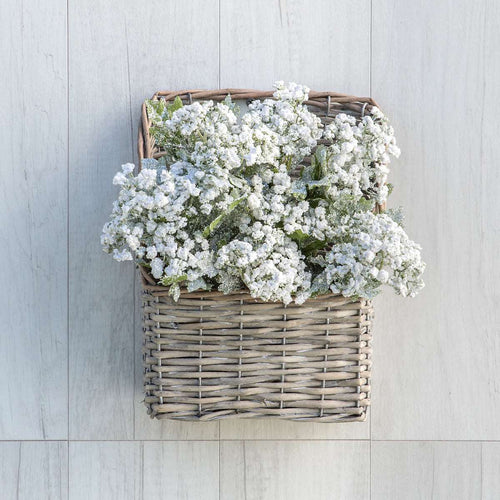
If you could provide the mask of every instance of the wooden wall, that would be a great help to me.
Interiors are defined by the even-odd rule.
[[[435,498],[440,499],[495,499],[500,495],[500,258],[500,121],[496,115],[500,97],[500,4],[494,0],[413,0],[147,0],[5,0],[0,8],[0,121],[0,218],[1,222],[0,341],[0,483],[4,499],[155,499],[294,500]],[[406,206],[408,233],[424,246],[427,287],[417,299],[400,299],[388,292],[377,299],[374,350],[373,407],[367,423],[335,425],[258,421],[230,421],[204,424],[150,421],[141,403],[140,312],[134,266],[114,262],[100,250],[99,235],[117,191],[110,181],[122,163],[136,159],[135,144],[140,103],[158,89],[241,87],[269,88],[276,79],[299,81],[313,88],[373,96],[392,119],[403,154],[393,165],[392,182],[397,186],[390,204]]]

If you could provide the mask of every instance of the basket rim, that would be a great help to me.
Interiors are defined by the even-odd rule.
[[[226,298],[230,300],[240,296],[242,300],[263,304],[274,304],[289,308],[306,306],[308,303],[316,301],[320,302],[327,299],[337,298],[348,303],[358,303],[367,308],[371,303],[371,299],[359,297],[360,298],[349,297],[331,292],[326,294],[323,294],[308,298],[304,303],[299,305],[294,302],[286,305],[278,301],[267,301],[252,297],[248,289],[240,289],[227,294],[219,290],[200,290],[189,292],[186,287],[181,286],[180,298],[196,298],[200,297],[219,298]],[[169,286],[158,284],[151,275],[145,266],[138,264],[137,266],[140,272],[142,288],[145,292],[149,292],[154,294],[169,295]]]
[[[156,100],[161,98],[169,101],[178,97],[189,104],[196,100],[210,100],[223,101],[228,95],[237,100],[252,100],[273,97],[273,91],[239,88],[225,88],[209,90],[200,89],[182,90],[167,90],[155,92],[151,99]],[[330,112],[339,104],[362,108],[363,112],[365,108],[380,107],[372,97],[361,97],[333,91],[318,91],[310,90],[309,99],[303,103],[325,112],[325,116],[329,116]],[[141,107],[141,116],[138,131],[137,145],[139,169],[143,159],[155,157],[153,153],[154,144],[149,134],[150,123],[147,112],[145,100]]]

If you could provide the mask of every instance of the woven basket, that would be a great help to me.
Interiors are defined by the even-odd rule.
[[[145,269],[141,267],[144,343],[143,347],[145,403],[151,417],[203,421],[227,418],[270,417],[304,421],[334,422],[363,421],[369,404],[372,306],[370,301],[351,299],[331,294],[310,299],[302,305],[263,302],[253,298],[246,291],[225,295],[220,292],[183,292],[176,303],[168,294],[169,288],[157,285]],[[307,104],[326,124],[340,111],[360,117],[375,104],[373,100],[329,92],[311,92]],[[229,93],[235,101],[272,97],[272,93],[238,89],[209,91],[158,92],[152,98],[172,100],[178,95],[186,104],[197,100],[223,100]],[[139,158],[160,158],[163,154],[155,145],[149,131],[150,124],[144,104],[138,142]]]

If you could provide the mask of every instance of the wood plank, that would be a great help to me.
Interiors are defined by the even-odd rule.
[[[292,439],[306,439],[310,440],[333,439],[369,439],[369,415],[366,422],[340,423],[329,423],[297,422],[273,419],[245,420],[241,419],[235,420],[223,420],[220,427],[221,439],[261,439],[265,440]]]
[[[5,499],[28,500],[36,499],[41,500],[64,500],[68,499],[67,446],[67,442],[14,442],[0,442],[0,475],[1,497]]]
[[[177,1],[167,3],[157,0],[145,3],[136,3],[129,12],[127,23],[127,48],[128,54],[133,127],[133,137],[135,141],[142,102],[158,90],[201,88],[218,88],[218,0],[193,0],[189,2]],[[187,422],[150,420],[143,403],[143,376],[141,346],[142,340],[140,291],[140,280],[137,276],[136,285],[136,314],[135,343],[136,368],[134,410],[136,437],[142,439],[218,439],[218,422],[206,423],[193,423]],[[158,31],[158,26],[167,26],[169,29]]]
[[[219,499],[219,443],[207,441],[192,441],[188,442],[176,441],[174,442],[144,442],[144,449],[143,470],[144,474],[143,481],[144,488],[143,497],[149,500],[175,500],[179,499],[190,500],[214,500]]]
[[[361,95],[369,95],[370,54],[370,2],[365,0],[348,1],[342,0],[300,0],[271,2],[257,0],[250,3],[243,0],[221,0],[221,87],[236,87],[270,89],[276,80],[290,80],[306,84],[316,90],[332,90]],[[363,439],[369,437],[369,423],[328,424],[288,422],[270,419],[265,421],[259,420],[221,421],[221,437],[229,439],[277,439],[286,438],[299,439],[354,438]]]
[[[493,374],[500,370],[499,301],[500,261],[497,255],[500,242],[499,196],[500,171],[498,167],[500,126],[492,107],[500,98],[500,60],[497,49],[500,43],[500,33],[496,26],[500,17],[500,3],[482,0],[472,5],[464,0],[438,3],[430,1],[412,3],[387,0],[375,0],[373,7],[373,94],[391,118],[402,150],[402,157],[394,166],[390,181],[396,186],[390,206],[405,205],[407,217],[406,226],[411,237],[422,244],[424,257],[428,264],[426,275],[427,286],[416,300],[400,299],[387,292],[376,304],[372,421],[373,437],[379,439],[499,439],[500,386]]]
[[[237,87],[270,89],[275,80],[294,81],[305,84],[316,90],[332,90],[360,95],[369,95],[370,33],[370,0],[281,0],[274,2],[259,0],[248,2],[244,0],[221,0],[221,60],[221,87]]]
[[[28,0],[24,2],[3,2],[0,20],[0,65],[2,72],[0,99],[0,123],[2,131],[0,139],[0,155],[2,162],[0,181],[0,225],[2,229],[0,255],[3,263],[0,284],[0,439],[63,439],[67,437],[67,197],[67,131],[66,0],[56,0],[47,5]]]
[[[481,444],[481,454],[482,472],[481,476],[482,480],[481,488],[482,492],[482,500],[495,499],[498,495],[500,491],[500,442],[485,442]]]
[[[472,442],[372,442],[372,500],[380,500],[404,498],[406,500],[428,498],[462,500],[481,498],[481,444]],[[487,496],[482,498],[494,498]]]
[[[142,454],[141,443],[137,442],[70,442],[70,484],[69,488],[71,500],[107,500],[111,499],[132,500],[143,498],[142,493]]]
[[[94,2],[71,2],[69,15],[70,25],[70,230],[69,256],[70,262],[69,285],[70,345],[70,436],[74,439],[129,439],[133,437],[134,343],[134,269],[131,263],[119,264],[103,253],[99,240],[100,232],[110,213],[112,202],[117,196],[117,187],[112,185],[112,179],[121,164],[131,160],[133,149],[127,54],[125,9],[123,2],[102,0]]]
[[[299,441],[221,441],[221,500],[293,500],[312,499],[325,500],[334,498],[352,500],[369,498],[369,441],[319,441],[315,442]]]

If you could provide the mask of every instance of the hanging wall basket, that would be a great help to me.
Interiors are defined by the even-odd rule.
[[[369,404],[372,306],[369,300],[354,300],[331,294],[309,299],[302,305],[265,302],[254,299],[245,290],[227,295],[216,291],[182,292],[177,303],[170,297],[168,287],[159,286],[144,268],[140,268],[143,286],[144,374],[145,403],[152,418],[207,421],[225,418],[272,417],[304,421],[334,422],[363,421]],[[326,123],[341,112],[360,117],[375,104],[373,100],[329,92],[310,92],[306,105]],[[229,93],[234,101],[246,101],[271,97],[273,93],[238,89],[159,92],[152,98],[170,101],[179,96],[186,104],[196,100],[223,101]],[[162,153],[155,145],[150,133],[146,106],[143,106],[138,145],[140,159],[161,157]]]

